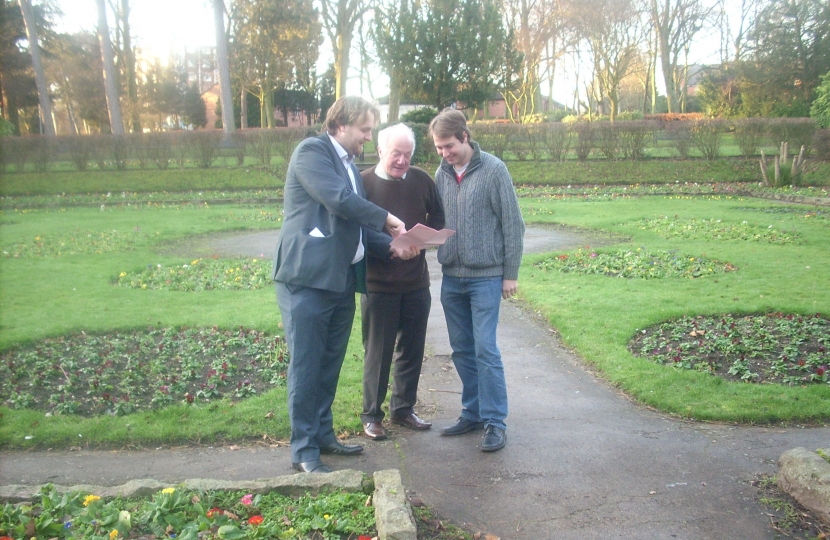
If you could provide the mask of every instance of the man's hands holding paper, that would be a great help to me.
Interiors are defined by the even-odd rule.
[[[422,251],[413,245],[409,248],[402,248],[398,247],[390,246],[390,250],[392,253],[392,258],[397,258],[403,260],[408,260],[417,257]]]
[[[444,244],[447,238],[453,235],[456,231],[449,229],[444,229],[438,231],[419,223],[393,240],[392,245],[395,248],[407,249],[411,247],[415,247],[421,249],[438,246]]]

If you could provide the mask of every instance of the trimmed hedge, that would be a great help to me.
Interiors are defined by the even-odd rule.
[[[724,135],[731,134],[743,158],[755,158],[764,146],[778,147],[784,141],[794,150],[804,146],[806,156],[813,152],[818,159],[830,160],[830,137],[827,130],[817,130],[816,122],[807,118],[757,118],[736,120],[708,119],[691,115],[648,115],[647,119],[611,122],[545,122],[529,124],[516,124],[508,122],[475,122],[470,125],[474,139],[487,151],[504,160],[531,161],[561,161],[570,157],[582,162],[592,158],[612,161],[622,159],[636,161],[651,157],[670,157],[689,158],[692,150],[710,162],[721,155]],[[76,171],[86,171],[92,164],[101,169],[155,168],[166,169],[174,162],[180,166],[213,167],[223,156],[222,166],[243,166],[248,157],[259,166],[278,175],[283,174],[294,148],[303,138],[316,134],[318,130],[303,127],[239,130],[225,138],[221,131],[200,130],[123,135],[74,135],[49,138],[40,136],[4,137],[0,140],[0,172],[23,171],[29,166],[40,172],[52,170],[58,162],[68,162]],[[425,123],[406,123],[415,131],[417,145],[412,164],[433,164],[438,161]]]

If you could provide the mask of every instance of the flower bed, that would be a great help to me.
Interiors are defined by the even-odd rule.
[[[264,538],[273,539],[305,539],[370,540],[375,533],[374,509],[371,505],[371,495],[339,491],[314,496],[309,495],[294,498],[276,493],[254,494],[236,491],[196,492],[167,487],[148,498],[104,499],[94,494],[79,492],[59,494],[53,486],[44,486],[34,502],[15,505],[7,503],[0,508],[0,540],[35,539],[64,539],[79,538],[98,540],[175,538],[179,540],[244,539]]]
[[[614,277],[651,279],[673,277],[696,278],[738,270],[732,264],[702,257],[681,254],[675,250],[650,252],[641,247],[635,250],[623,249],[610,253],[595,251],[589,248],[579,249],[575,252],[550,257],[538,262],[536,266],[548,271],[558,271],[567,273],[594,274]]]
[[[772,313],[763,315],[737,316],[733,315],[685,317],[665,322],[638,332],[628,345],[634,354],[674,368],[703,371],[730,380],[757,383],[772,383],[795,385],[830,382],[830,320],[817,315],[805,316],[794,314]]]
[[[4,351],[0,357],[0,395],[5,397],[5,404],[13,408],[42,410],[50,414],[74,414],[88,417],[103,414],[122,415],[144,410],[155,409],[178,403],[184,404],[203,403],[221,399],[240,400],[284,383],[288,362],[287,348],[283,338],[252,329],[222,330],[215,328],[155,328],[102,335],[80,334],[49,339]]]
[[[4,257],[16,258],[25,257],[54,257],[67,255],[90,254],[101,254],[116,251],[132,250],[138,242],[145,240],[149,236],[142,232],[140,228],[136,228],[131,231],[120,231],[116,230],[104,231],[86,231],[78,230],[73,233],[61,236],[36,236],[28,241],[16,243],[3,247],[2,253]]]
[[[797,233],[777,230],[771,224],[767,228],[752,225],[745,221],[738,223],[723,222],[719,219],[680,218],[676,216],[659,216],[658,218],[641,220],[638,225],[640,229],[652,231],[665,239],[710,240],[733,240],[763,242],[778,244],[797,244],[801,242],[801,237]]]
[[[164,266],[160,264],[150,265],[140,272],[130,272],[122,271],[116,279],[116,284],[120,286],[143,289],[184,291],[225,290],[253,290],[273,285],[271,278],[271,261],[257,258],[235,258],[229,259],[214,257],[216,258],[201,258],[179,265]]]

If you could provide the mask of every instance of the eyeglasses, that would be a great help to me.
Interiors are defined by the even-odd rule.
[[[404,153],[397,151],[392,151],[390,155],[390,156],[393,160],[397,160],[403,157],[407,161],[411,160],[412,156],[412,153]]]

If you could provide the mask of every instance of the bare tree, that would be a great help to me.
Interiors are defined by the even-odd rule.
[[[639,47],[643,40],[643,30],[640,18],[641,14],[638,10],[634,0],[594,0],[584,2],[581,7],[582,31],[589,45],[593,62],[598,98],[607,100],[609,105],[609,116],[612,121],[616,118],[619,102],[619,84],[629,72],[640,53]]]
[[[216,43],[216,61],[219,73],[220,97],[222,116],[222,123],[224,134],[229,134],[235,130],[235,126],[230,78],[230,73],[228,57],[228,40],[224,20],[225,9],[224,0],[213,0]],[[245,114],[243,110],[243,119]]]
[[[686,81],[688,74],[688,52],[696,33],[701,30],[714,7],[705,7],[700,0],[650,0],[650,16],[656,32],[661,65],[666,90],[668,113],[680,112],[680,106],[686,91]]]
[[[19,0],[20,9],[24,20],[35,77],[38,92],[41,123],[45,134],[51,136],[55,136],[56,132],[53,120],[48,86],[40,54],[40,43],[31,4],[31,0]]]
[[[366,14],[370,7],[369,0],[320,0],[322,19],[333,49],[335,72],[335,98],[338,99],[346,94],[346,86],[350,61],[349,55],[353,38],[353,31],[358,22]]]
[[[733,33],[732,15],[727,9],[727,4],[735,0],[719,0],[717,6],[720,31],[721,35],[721,63],[737,62],[743,60],[747,50],[746,42],[748,34],[751,29],[760,8],[760,0],[740,0],[740,9],[737,14],[737,27]]]
[[[567,7],[570,2],[563,0],[509,0],[504,3],[505,17],[509,28],[513,31],[515,48],[522,56],[517,87],[507,88],[502,92],[509,114],[516,108],[520,119],[537,112],[541,94],[542,67],[544,64],[551,85],[556,61],[566,52],[569,24]]]
[[[124,134],[124,128],[121,113],[115,74],[115,68],[113,58],[113,48],[110,40],[105,1],[103,0],[96,0],[98,7],[98,26],[97,30],[103,66],[103,74],[111,132],[118,135]]]

